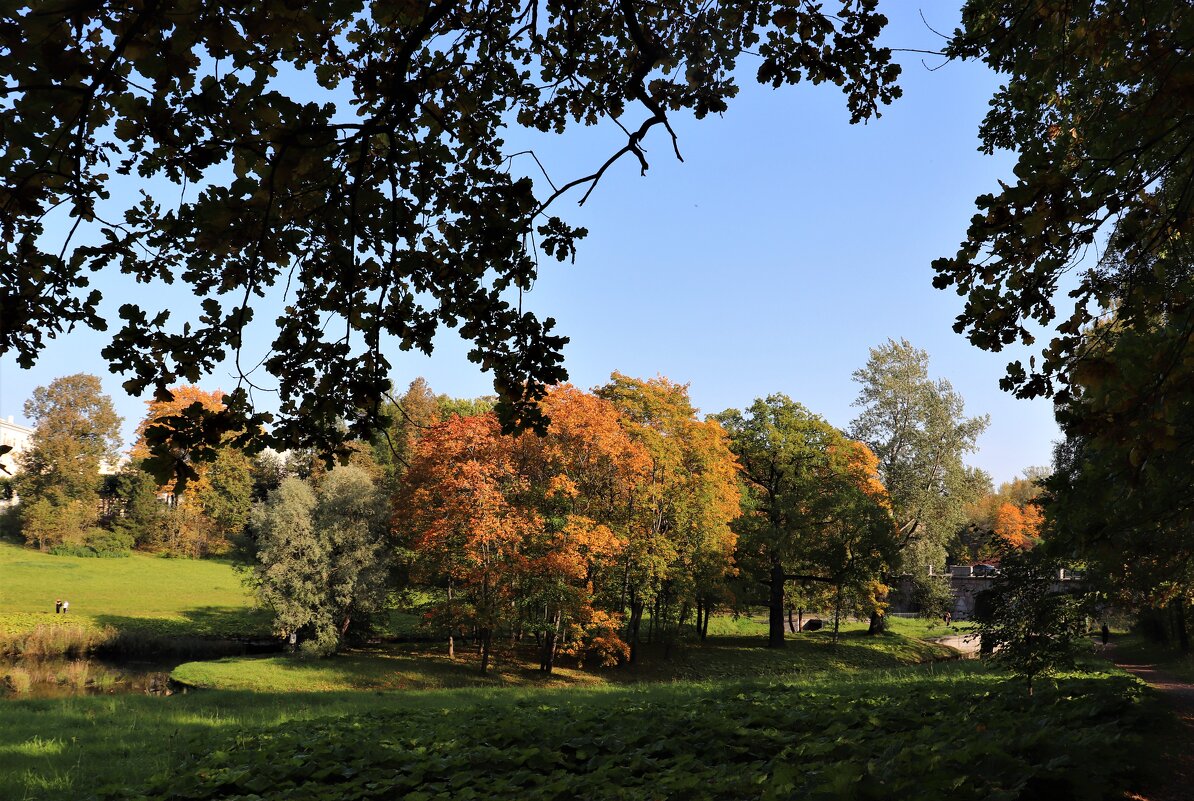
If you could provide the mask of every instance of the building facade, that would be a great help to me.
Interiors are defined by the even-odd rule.
[[[0,476],[15,474],[19,468],[16,457],[29,447],[30,441],[34,432],[33,428],[15,423],[13,415],[6,418],[0,418],[0,445],[10,446],[12,450],[0,455]]]

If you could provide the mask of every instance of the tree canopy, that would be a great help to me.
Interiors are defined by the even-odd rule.
[[[701,2],[448,0],[408,3],[331,0],[302,4],[249,0],[214,5],[193,0],[155,0],[111,6],[10,3],[0,17],[0,69],[7,79],[0,101],[0,242],[0,349],[28,368],[49,339],[78,325],[115,330],[103,354],[130,392],[168,399],[171,384],[197,381],[225,358],[242,376],[221,410],[198,410],[205,422],[184,434],[197,443],[213,427],[283,450],[306,446],[331,453],[348,438],[363,439],[385,424],[383,408],[395,349],[430,352],[437,329],[451,326],[473,345],[470,358],[493,373],[504,427],[545,427],[535,401],[566,376],[554,321],[522,310],[520,299],[539,273],[539,255],[568,260],[586,233],[554,214],[560,198],[587,198],[612,164],[625,157],[647,171],[644,139],[657,128],[676,145],[671,114],[721,114],[737,92],[740,62],[750,58],[757,80],[775,87],[805,81],[838,85],[854,122],[867,119],[898,95],[898,67],[875,41],[886,22],[873,0],[843,0],[833,8],[782,2]],[[626,132],[623,145],[598,157],[587,176],[550,176],[533,154],[512,153],[504,133],[511,127],[558,133],[608,120]],[[120,306],[119,321],[104,319],[90,275],[117,271],[150,286],[182,281],[201,301],[195,317],[135,299]],[[244,346],[256,309],[277,307],[273,340],[256,373]],[[268,375],[276,382],[280,408],[270,427],[250,399]],[[120,191],[135,176],[137,195]]]
[[[1189,176],[1194,172],[1194,119],[1189,114],[1189,86],[1194,80],[1194,61],[1188,55],[1194,36],[1194,10],[1186,0],[1128,0],[1106,3],[1047,0],[1030,5],[989,0],[968,0],[963,9],[963,24],[945,48],[951,58],[979,58],[1005,78],[979,131],[985,152],[1006,149],[1018,152],[1014,181],[976,199],[978,208],[957,254],[934,262],[936,287],[954,287],[967,301],[954,327],[978,346],[995,352],[1014,342],[1033,344],[1035,327],[1061,320],[1041,359],[1011,362],[1002,385],[1024,397],[1069,393],[1072,366],[1089,348],[1090,323],[1115,304],[1118,316],[1128,327],[1150,326],[1158,313],[1168,312],[1185,331],[1190,331],[1190,229],[1194,199]],[[1069,293],[1071,309],[1057,309],[1056,297],[1081,257],[1111,234],[1121,255],[1083,270]],[[1164,268],[1156,269],[1157,255],[1184,254]],[[1156,364],[1158,376],[1175,362],[1170,354]]]

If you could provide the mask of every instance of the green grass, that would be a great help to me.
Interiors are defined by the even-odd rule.
[[[252,599],[234,568],[227,561],[167,559],[137,553],[122,559],[100,559],[50,555],[13,544],[0,542],[0,636],[18,635],[42,627],[74,626],[145,631],[164,636],[233,636],[266,634],[269,618],[252,608]],[[56,616],[53,605],[58,597],[70,601],[70,614]]]
[[[350,652],[320,661],[294,656],[238,657],[182,664],[173,671],[171,678],[194,687],[228,690],[311,692],[372,689],[383,690],[540,685],[575,686],[645,682],[782,677],[808,672],[891,668],[954,657],[952,649],[895,634],[871,637],[852,630],[835,645],[824,631],[791,638],[785,649],[767,649],[763,636],[712,636],[703,644],[689,643],[676,647],[666,659],[658,646],[644,646],[641,664],[614,669],[576,669],[565,660],[548,679],[538,673],[534,646],[497,648],[492,671],[482,677],[475,649],[459,645],[455,659],[449,659],[444,648],[417,644],[397,644]]]

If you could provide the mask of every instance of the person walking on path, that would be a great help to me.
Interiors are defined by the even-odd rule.
[[[1101,626],[1100,633],[1101,642],[1104,647],[1106,647],[1108,643],[1110,634],[1108,625],[1104,622]]]
[[[63,605],[63,601],[61,599],[57,599],[55,603],[55,613],[57,614],[61,613]]]

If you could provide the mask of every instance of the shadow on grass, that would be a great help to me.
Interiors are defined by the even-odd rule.
[[[141,617],[129,615],[99,614],[93,618],[98,624],[110,626],[122,631],[146,631],[165,637],[179,636],[237,638],[269,637],[269,615],[260,610],[234,606],[206,606],[182,610],[177,617]]]

